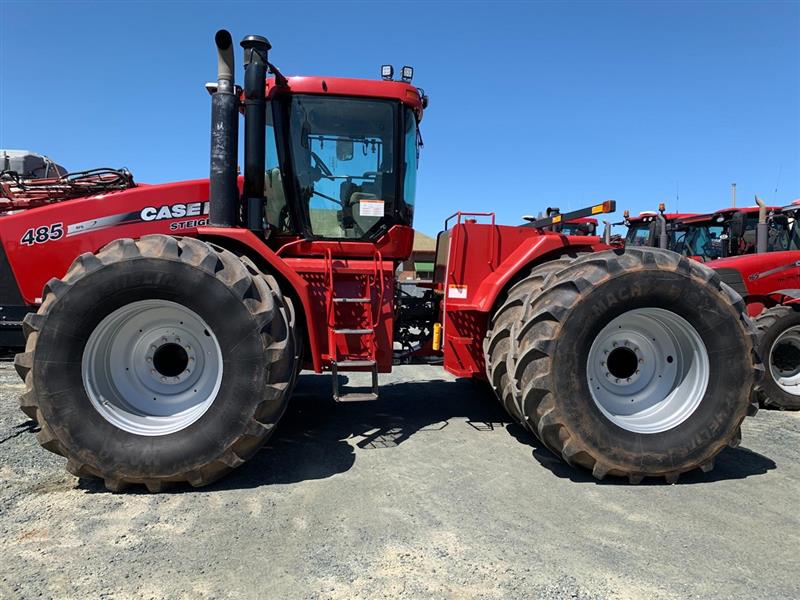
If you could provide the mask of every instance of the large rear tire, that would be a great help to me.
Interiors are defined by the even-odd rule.
[[[739,444],[742,419],[756,411],[750,395],[760,365],[753,350],[755,337],[741,298],[720,281],[714,270],[665,250],[633,248],[619,251],[605,251],[580,258],[551,276],[540,293],[529,298],[530,305],[516,334],[514,376],[520,387],[520,410],[526,423],[549,449],[571,464],[587,467],[598,480],[609,474],[628,477],[634,483],[646,476],[662,476],[669,482],[677,481],[680,474],[699,467],[705,471],[712,469],[714,458],[725,446]]]
[[[523,419],[515,401],[515,383],[509,375],[508,363],[509,353],[512,347],[512,326],[520,319],[527,300],[531,295],[539,292],[547,276],[565,266],[575,259],[574,254],[553,259],[533,267],[528,275],[516,282],[507,292],[504,300],[490,319],[484,343],[484,353],[488,380],[494,391],[496,396],[508,413],[518,420]]]
[[[755,324],[759,333],[759,354],[765,364],[765,376],[756,386],[758,397],[764,406],[777,408],[783,410],[800,410],[800,310],[793,305],[779,305],[764,311],[756,317]]]
[[[27,387],[20,406],[42,426],[37,438],[43,447],[67,458],[67,469],[77,476],[103,478],[106,487],[117,492],[130,484],[143,484],[152,492],[174,482],[188,482],[195,487],[209,484],[250,458],[268,438],[286,407],[297,369],[292,313],[275,282],[227,250],[195,239],[153,235],[136,240],[119,239],[95,253],[78,256],[63,279],[53,279],[46,285],[40,310],[25,319],[26,349],[14,362]]]

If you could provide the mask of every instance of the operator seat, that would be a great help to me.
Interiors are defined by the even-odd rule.
[[[342,223],[347,237],[362,237],[381,217],[361,215],[361,200],[372,200],[381,199],[377,193],[380,189],[380,174],[376,174],[376,183],[366,182],[361,185],[357,185],[351,181],[346,181],[341,184],[340,196],[343,202],[342,215]]]

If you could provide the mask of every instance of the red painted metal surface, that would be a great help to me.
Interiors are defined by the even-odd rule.
[[[744,289],[737,290],[744,297],[750,316],[756,316],[765,308],[784,303],[793,303],[794,298],[800,296],[800,251],[781,251],[758,254],[751,254],[715,260],[707,264],[724,275],[726,270],[732,270],[739,273]]]
[[[651,219],[659,213],[652,211],[654,212],[646,212],[635,216],[631,216],[627,219],[631,224],[635,224],[647,219]],[[667,221],[673,221],[673,220],[690,218],[698,215],[698,213],[664,213],[664,216]]]
[[[135,238],[154,233],[178,235],[196,235],[197,227],[207,220],[208,180],[196,180],[160,185],[136,187],[129,190],[67,201],[2,216],[0,222],[0,234],[5,251],[24,300],[29,303],[36,303],[40,297],[45,283],[52,277],[62,277],[76,256],[86,252],[95,252],[114,239],[126,237]],[[44,229],[48,232],[37,239],[35,233]],[[25,235],[30,229],[34,232],[33,240]]]
[[[314,354],[319,356],[321,363],[317,371],[329,367],[329,361],[333,359],[343,360],[362,359],[369,355],[377,361],[379,372],[391,372],[393,343],[395,262],[373,257],[368,260],[327,257],[285,258],[286,266],[306,281],[309,297],[309,311],[306,317],[309,338],[317,341]],[[374,335],[364,334],[334,336],[331,332],[332,325],[348,329],[374,329]],[[333,298],[344,298],[366,297],[370,299],[369,303],[333,303]]]
[[[390,371],[392,350],[394,269],[397,261],[410,255],[414,231],[409,227],[394,226],[374,244],[362,242],[300,242],[287,249],[286,256],[279,256],[275,251],[283,241],[270,239],[265,242],[246,229],[207,227],[208,180],[197,180],[162,185],[144,186],[105,195],[67,201],[2,216],[0,238],[24,300],[31,305],[39,304],[45,283],[52,277],[63,277],[74,259],[84,252],[95,252],[115,239],[126,237],[135,238],[156,233],[197,237],[211,240],[236,252],[248,254],[279,277],[286,286],[285,291],[300,303],[306,324],[309,366],[319,373],[325,366],[325,360],[331,353],[327,342],[324,269],[326,252],[330,252],[336,274],[336,287],[345,290],[362,284],[378,269],[383,275],[377,279],[376,313],[380,320],[376,339],[378,367],[382,371]],[[357,352],[365,340],[356,338],[343,344],[340,350],[345,354]],[[47,239],[36,241],[36,231],[47,232]],[[31,231],[33,235],[26,244],[26,234]],[[375,262],[376,248],[381,258]]]
[[[598,236],[567,236],[552,232],[543,232],[533,228],[496,225],[492,216],[491,223],[460,222],[463,215],[456,213],[457,223],[450,231],[449,248],[442,286],[443,297],[442,308],[444,368],[455,375],[465,377],[484,377],[485,369],[482,344],[489,316],[503,291],[518,274],[534,265],[556,257],[564,253],[607,249]]]
[[[293,76],[288,78],[288,87],[275,85],[275,78],[267,78],[266,91],[268,98],[274,98],[283,93],[350,96],[392,99],[401,101],[412,108],[417,113],[418,119],[422,118],[423,107],[418,89],[411,84],[398,81],[372,80],[363,79],[328,77],[311,77]]]
[[[328,250],[335,256],[359,257],[371,259],[376,250],[380,252],[385,259],[402,260],[411,255],[414,237],[414,231],[412,227],[400,225],[394,225],[382,236],[374,242],[366,242],[331,240],[314,240],[308,241],[297,238],[281,241],[275,240],[276,244],[283,244],[276,249],[277,254],[283,257],[324,256]]]

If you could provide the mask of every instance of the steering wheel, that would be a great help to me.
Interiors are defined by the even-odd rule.
[[[319,170],[323,176],[331,177],[334,175],[330,169],[325,163],[316,153],[312,151],[311,156],[314,162],[313,168]]]

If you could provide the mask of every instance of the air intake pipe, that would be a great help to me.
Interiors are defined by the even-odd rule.
[[[219,227],[235,227],[237,223],[238,188],[237,181],[238,116],[239,102],[234,83],[234,63],[232,39],[230,33],[225,30],[220,30],[215,34],[218,62],[218,78],[217,88],[212,97],[211,143],[210,162],[210,184],[209,193],[211,225]]]
[[[756,232],[756,253],[766,253],[768,250],[768,237],[769,229],[767,221],[767,208],[764,202],[756,194],[755,199],[756,203],[759,207],[758,220]]]
[[[245,209],[245,221],[247,228],[253,231],[263,231],[263,221],[265,171],[266,117],[265,84],[268,63],[268,51],[272,48],[267,39],[261,36],[249,35],[240,42],[244,52],[245,77],[244,81],[245,115],[245,139],[244,144],[245,152],[244,187],[242,202]]]

